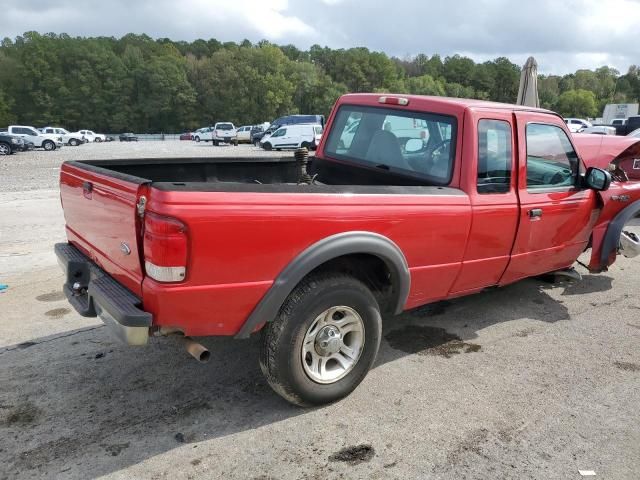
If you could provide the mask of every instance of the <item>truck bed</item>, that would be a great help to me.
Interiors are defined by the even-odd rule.
[[[309,185],[299,185],[299,169],[293,156],[275,158],[248,157],[139,159],[71,161],[66,163],[101,175],[105,175],[136,184],[152,184],[156,188],[163,190],[194,191],[238,191],[291,192],[303,189],[309,189]],[[312,189],[336,193],[351,191],[365,191],[352,187],[365,186],[390,187],[409,186],[430,186],[426,182],[384,170],[328,162],[310,157],[307,170],[314,179]],[[444,187],[435,187],[430,193],[437,193]],[[392,193],[393,188],[383,189],[388,193]],[[351,188],[335,188],[338,186],[350,186]]]

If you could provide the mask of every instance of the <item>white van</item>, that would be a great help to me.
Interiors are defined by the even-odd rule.
[[[261,139],[260,146],[266,150],[274,149],[279,150],[286,148],[296,148],[305,147],[311,150],[315,150],[319,144],[323,131],[323,127],[318,124],[296,124],[292,125],[285,125],[279,128],[266,138]]]

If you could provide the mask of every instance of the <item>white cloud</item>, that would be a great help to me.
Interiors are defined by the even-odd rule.
[[[534,2],[518,2],[506,0],[457,0],[453,2],[414,0],[395,0],[389,3],[366,0],[183,0],[132,1],[128,0],[85,0],[80,8],[76,0],[23,0],[4,7],[3,35],[14,37],[30,30],[89,36],[120,36],[130,32],[190,41],[199,38],[215,38],[221,41],[261,40],[266,39],[283,44],[292,43],[304,49],[315,43],[336,48],[363,46],[401,57],[419,53],[449,55],[460,53],[481,61],[504,56],[521,65],[530,54],[536,57],[541,72],[564,74],[579,68],[596,68],[606,63],[625,72],[630,64],[640,62],[636,40],[640,16],[640,2],[636,0],[540,0]]]

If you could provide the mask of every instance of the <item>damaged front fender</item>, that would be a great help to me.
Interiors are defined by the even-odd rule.
[[[590,273],[598,273],[607,270],[615,261],[617,254],[621,253],[626,256],[633,257],[640,255],[640,243],[637,236],[630,232],[624,232],[625,225],[632,219],[640,215],[640,182],[614,182],[609,190],[599,193],[603,206],[600,216],[592,234],[592,253],[589,265]]]

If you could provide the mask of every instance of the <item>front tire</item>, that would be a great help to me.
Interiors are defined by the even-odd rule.
[[[0,155],[7,155],[11,154],[11,146],[8,144],[3,142],[1,143],[0,144]]]
[[[336,273],[313,275],[302,281],[288,297],[274,320],[263,328],[260,361],[261,368],[268,382],[274,391],[293,404],[301,406],[319,405],[333,402],[346,396],[354,390],[366,376],[376,357],[380,344],[382,324],[379,306],[372,292],[360,281],[350,276]]]
[[[45,151],[51,151],[55,150],[56,146],[54,142],[49,140],[45,140],[42,145]]]
[[[102,142],[101,138],[97,137],[94,139],[94,143],[100,143]]]
[[[198,143],[200,142],[200,137],[198,136],[196,136],[194,140]]]
[[[268,151],[272,150],[272,145],[268,142],[267,142],[263,144],[263,148]]]
[[[69,145],[72,146],[77,146],[79,145],[79,141],[77,139],[73,138],[69,140]]]

